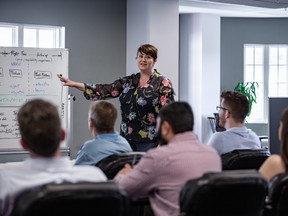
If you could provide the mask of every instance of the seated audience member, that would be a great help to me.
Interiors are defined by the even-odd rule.
[[[8,215],[13,206],[13,200],[18,193],[25,189],[50,183],[73,182],[85,181],[90,182],[106,181],[108,179],[99,168],[90,166],[74,167],[69,158],[67,157],[61,157],[59,148],[60,146],[60,142],[64,140],[65,136],[65,132],[61,127],[61,121],[56,107],[49,102],[39,99],[33,99],[22,106],[17,115],[21,137],[20,139],[20,143],[23,148],[29,152],[30,157],[25,160],[22,165],[15,167],[0,170],[0,215]]]
[[[280,124],[278,130],[278,136],[280,143],[280,155],[274,154],[276,155],[271,155],[262,165],[259,170],[259,171],[264,177],[268,182],[273,176],[274,176],[281,173],[287,173],[288,171],[288,108],[286,108],[283,112],[281,117]]]
[[[244,122],[249,110],[249,102],[246,96],[238,92],[234,91],[223,91],[221,94],[220,106],[216,106],[219,112],[219,125],[227,130],[226,131],[214,133],[209,139],[208,144],[209,145],[216,149],[219,155],[232,151],[236,149],[257,149],[261,148],[261,143],[259,137],[250,129],[244,126]]]
[[[135,199],[144,197],[148,197],[155,216],[179,216],[179,194],[181,189],[188,180],[202,176],[205,172],[214,171],[221,171],[221,164],[220,157],[214,149],[199,142],[193,131],[194,119],[192,110],[189,104],[185,102],[172,102],[161,109],[157,121],[158,134],[162,143],[159,147],[149,150],[146,154],[134,168],[127,164],[119,172],[114,179],[122,191],[126,194],[128,198]]]
[[[132,150],[127,140],[118,133],[114,131],[114,125],[116,121],[117,115],[117,111],[113,104],[106,101],[97,101],[91,103],[89,111],[89,120],[88,126],[91,133],[94,139],[85,142],[81,147],[76,156],[75,165],[94,165],[104,158],[113,154],[118,153],[131,152]]]

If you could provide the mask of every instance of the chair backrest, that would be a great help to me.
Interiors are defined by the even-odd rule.
[[[220,126],[219,123],[219,113],[213,113],[213,114],[215,118],[215,129],[218,133],[219,132],[227,130],[225,128]]]
[[[268,209],[270,213],[266,215],[284,216],[288,216],[288,204],[287,206],[288,200],[288,174],[286,173],[282,173],[284,174],[279,174],[273,177],[269,183],[268,186]]]
[[[219,113],[213,113],[214,117],[208,117],[209,122],[213,133],[217,132],[221,132],[226,130],[226,129],[220,126],[219,123]]]
[[[79,183],[66,183],[56,184],[52,183],[37,187],[28,189],[22,192],[16,197],[11,215],[14,216],[65,216],[63,215],[74,216],[96,215],[103,216],[125,216],[127,209],[127,204],[126,199],[120,192],[116,184],[112,182],[102,182],[96,183],[83,182]]]
[[[267,192],[267,183],[263,177],[255,170],[231,170],[229,171],[224,171],[217,173],[212,172],[205,174],[201,177],[193,180],[189,180],[180,192],[180,215],[183,216],[216,216],[259,216],[263,214],[265,199]]]
[[[222,165],[222,169],[225,170],[246,169],[254,169],[258,170],[263,163],[271,154],[269,150],[265,149],[238,149],[221,155]]]
[[[108,179],[113,179],[120,169],[121,170],[128,162],[128,164],[133,165],[137,164],[140,160],[145,154],[145,152],[129,152],[125,153],[119,153],[111,155],[103,159],[95,165],[98,167],[104,172]]]

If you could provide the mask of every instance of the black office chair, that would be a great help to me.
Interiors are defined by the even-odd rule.
[[[268,139],[269,139],[267,135],[260,135],[262,136],[258,136],[261,143],[261,148],[269,149],[268,143]]]
[[[145,152],[128,152],[126,153],[119,153],[111,155],[103,159],[95,165],[98,167],[104,172],[108,179],[113,179],[120,169],[121,170],[127,163],[133,165],[137,164],[140,160],[145,154]]]
[[[273,177],[269,183],[268,184],[268,198],[265,211],[265,216],[287,216],[288,214],[288,174],[284,173],[283,174],[279,174]]]
[[[126,198],[121,194],[116,184],[112,182],[107,182],[91,183],[83,182],[81,183],[66,183],[56,184],[52,183],[37,187],[28,189],[18,195],[15,201],[11,216],[66,216],[64,215],[73,216],[84,216],[88,215],[111,216],[126,216],[127,206]]]
[[[95,165],[98,167],[104,172],[108,179],[113,179],[116,175],[127,163],[131,165],[136,165],[145,154],[145,152],[128,152],[126,153],[119,153],[111,155],[103,159]],[[144,211],[145,206],[150,206],[149,200],[148,197],[145,198],[137,200],[128,200],[129,202],[128,206],[129,210],[128,216],[142,216],[145,214]]]
[[[219,123],[219,113],[213,113],[214,117],[208,117],[209,123],[213,133],[217,132],[221,132],[226,130],[226,129],[220,126]]]
[[[267,183],[263,177],[255,170],[231,170],[217,173],[213,172],[205,174],[201,177],[193,180],[189,180],[182,189],[180,193],[180,216],[255,216],[262,216],[264,208],[265,199],[267,192]]]
[[[248,169],[254,169],[258,170],[263,163],[271,154],[269,150],[265,149],[238,149],[221,155],[222,165],[222,169],[225,170]]]

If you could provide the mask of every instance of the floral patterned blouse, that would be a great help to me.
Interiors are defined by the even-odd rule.
[[[90,84],[84,83],[85,87],[84,96],[89,100],[100,100],[118,97],[121,105],[121,112],[122,120],[120,130],[120,134],[124,137],[131,143],[157,143],[156,124],[156,119],[162,106],[164,106],[174,100],[174,94],[175,94],[170,81],[155,70],[154,71],[147,82],[144,87],[139,87],[138,85],[140,77],[140,73],[130,75],[119,79],[110,84]]]

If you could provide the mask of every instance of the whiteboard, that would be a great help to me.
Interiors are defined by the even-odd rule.
[[[67,128],[67,106],[68,90],[64,87],[57,77],[57,74],[62,74],[68,77],[68,49],[51,49],[29,48],[7,47],[0,47],[0,151],[15,149],[22,149],[19,142],[20,134],[17,121],[17,112],[21,105],[27,101],[36,98],[41,98],[51,102],[57,106],[61,119],[63,128]],[[65,148],[66,142],[64,142],[60,145]]]

